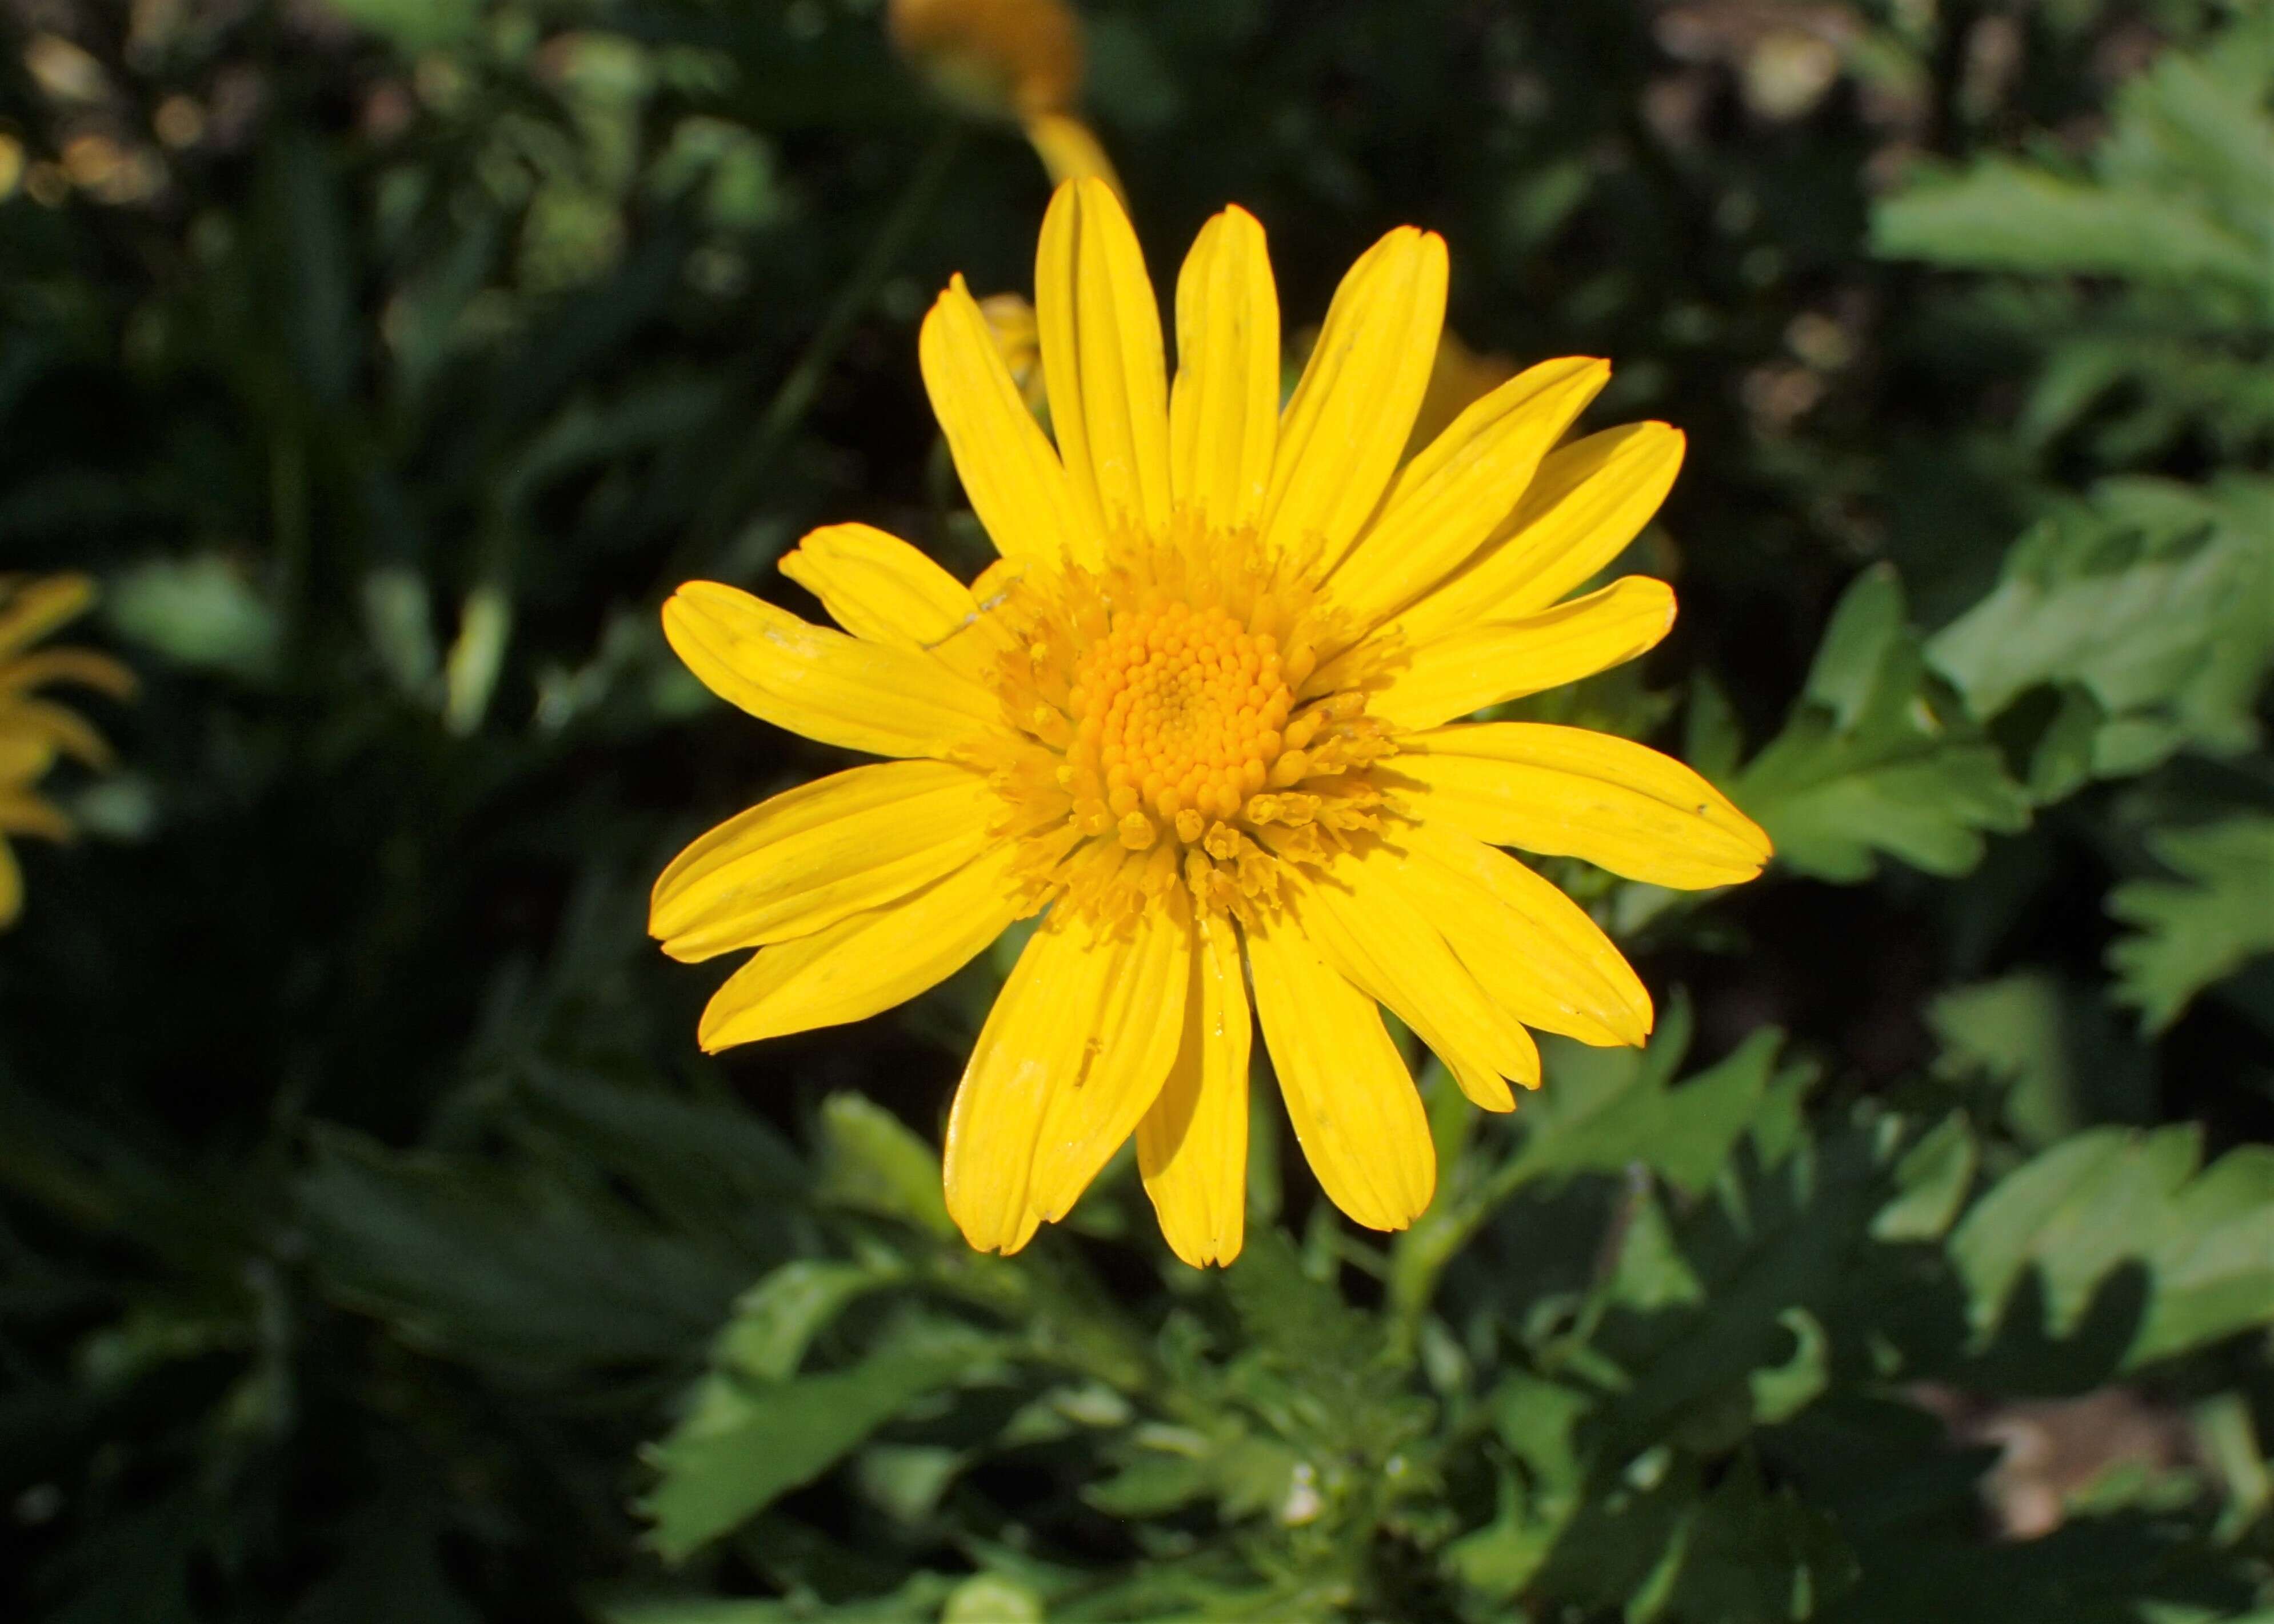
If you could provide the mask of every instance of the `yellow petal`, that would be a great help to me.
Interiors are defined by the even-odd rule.
[[[46,683],[58,681],[72,682],[123,699],[132,695],[138,685],[133,673],[118,660],[90,650],[71,647],[41,650],[0,665],[0,697],[24,693]]]
[[[1641,1045],[1652,1028],[1654,1018],[1648,992],[1614,944],[1579,906],[1550,882],[1500,850],[1442,823],[1426,823],[1403,829],[1397,838],[1411,859],[1398,878],[1493,999],[1529,1026],[1561,1034],[1596,1046]]]
[[[67,708],[43,700],[18,699],[0,702],[0,731],[16,741],[35,741],[92,767],[105,767],[113,757],[109,746],[92,726]]]
[[[782,573],[813,592],[844,630],[856,636],[902,648],[928,649],[942,641],[975,612],[970,590],[913,545],[872,526],[843,523],[811,530],[779,564]]]
[[[696,581],[682,585],[663,608],[666,638],[693,673],[717,695],[755,716],[810,739],[887,756],[944,756],[971,739],[1002,727],[1001,706],[992,694],[922,652],[859,640],[812,624],[734,587]]]
[[[1442,818],[1482,840],[1547,854],[1576,856],[1626,877],[1678,889],[1698,889],[1739,883],[1757,876],[1773,851],[1767,836],[1720,792],[1683,763],[1630,741],[1579,728],[1527,723],[1495,723],[1444,728],[1404,737],[1395,770],[1422,787],[1406,798],[1419,818]]]
[[[1211,914],[1199,922],[1178,1049],[1163,1088],[1135,1131],[1140,1172],[1168,1244],[1178,1258],[1194,1267],[1231,1263],[1242,1250],[1249,1116],[1249,1074],[1252,1025],[1236,932],[1227,919]]]
[[[1408,227],[1389,233],[1354,265],[1337,290],[1312,355],[1283,416],[1262,531],[1271,550],[1327,568],[1337,562],[1388,487],[1427,387],[1442,323],[1448,272],[1442,239]]]
[[[1093,951],[1111,961],[1096,1026],[1085,1044],[1083,1066],[1049,1095],[1039,1129],[1028,1203],[1044,1222],[1064,1218],[1107,1160],[1128,1139],[1159,1095],[1180,1046],[1193,955],[1193,929],[1184,893],[1179,890],[1139,916],[1124,936],[1096,938]]]
[[[954,973],[992,942],[1022,911],[1010,876],[1014,849],[998,846],[914,895],[787,943],[763,948],[719,989],[702,1014],[697,1039],[707,1052],[779,1035],[862,1019],[913,997]]]
[[[1512,512],[1547,452],[1610,378],[1608,363],[1587,357],[1566,357],[1536,365],[1468,407],[1439,438],[1401,471],[1382,511],[1334,573],[1329,589],[1333,601],[1361,628],[1370,628],[1439,582],[1465,561]]]
[[[1222,533],[1258,522],[1271,481],[1277,436],[1281,366],[1278,304],[1263,229],[1248,213],[1233,206],[1207,222],[1182,267],[1177,289],[1178,369],[1170,405],[1173,489],[1177,504],[1201,515],[1210,529]]]
[[[1321,1187],[1337,1207],[1363,1226],[1383,1230],[1404,1229],[1427,1207],[1435,1188],[1435,1152],[1419,1094],[1373,1001],[1332,968],[1288,913],[1261,914],[1245,932],[1257,1011],[1293,1128]]]
[[[1450,1069],[1465,1095],[1485,1110],[1508,1111],[1516,1104],[1504,1078],[1528,1087],[1539,1085],[1540,1059],[1536,1045],[1517,1019],[1497,1006],[1456,956],[1439,930],[1414,903],[1398,876],[1406,858],[1385,845],[1367,853],[1345,854],[1321,878],[1305,883],[1297,892],[1299,922],[1328,963],[1365,994],[1392,1009]]]
[[[1127,935],[1103,935],[1085,917],[1056,913],[1035,931],[985,1022],[953,1101],[946,1138],[945,1165],[947,1207],[972,1246],[983,1251],[1016,1251],[1044,1216],[1062,1215],[1103,1162],[1130,1133],[1163,1082],[1181,1029],[1190,926],[1181,920],[1153,915]],[[1076,1097],[1090,1091],[1104,1096],[1096,1105]]]
[[[1391,671],[1383,691],[1370,700],[1367,711],[1402,729],[1427,729],[1509,700],[1560,687],[1637,658],[1660,642],[1675,622],[1675,593],[1664,583],[1647,576],[1628,576],[1600,590],[1520,620],[1485,623],[1451,632],[1411,650],[1404,665]]]
[[[976,304],[958,274],[936,302],[919,334],[920,363],[928,394],[973,509],[1004,558],[1062,568],[1069,560],[1095,568],[1103,559],[1094,527],[1081,523],[1059,458],[1023,401]]]
[[[0,724],[0,786],[28,784],[36,781],[52,767],[57,753],[53,741],[43,734],[30,731],[13,731]]]
[[[22,876],[17,859],[4,839],[0,839],[0,929],[13,924],[19,915],[22,903]]]
[[[1098,534],[1160,534],[1165,530],[1171,509],[1166,382],[1159,309],[1133,231],[1111,188],[1090,178],[1062,184],[1053,196],[1043,225],[1035,265],[1035,303],[1051,416],[1073,500]]]
[[[1684,447],[1683,434],[1661,423],[1643,423],[1604,431],[1549,454],[1513,512],[1465,568],[1397,616],[1393,628],[1410,643],[1417,644],[1480,620],[1517,618],[1546,608],[1589,579],[1623,550],[1658,509],[1680,468]]]
[[[84,574],[65,573],[19,583],[11,591],[6,578],[0,578],[0,657],[25,648],[84,611],[95,598],[95,583]]]
[[[1125,191],[1101,142],[1088,126],[1081,120],[1061,113],[1043,113],[1027,119],[1023,127],[1053,184],[1090,177],[1104,183],[1118,198]]]
[[[653,886],[649,929],[669,956],[685,961],[808,935],[853,914],[891,903],[963,866],[989,845],[989,828],[1003,816],[1003,803],[980,774],[943,762],[906,761],[859,767],[801,786],[730,819],[694,841],[667,867]]]
[[[781,570],[819,598],[832,618],[849,633],[867,640],[932,654],[960,674],[983,683],[990,679],[1005,643],[998,621],[982,614],[974,592],[923,553],[900,538],[864,524],[847,523],[817,529],[779,563]]]
[[[32,835],[58,841],[71,840],[76,830],[70,818],[46,799],[26,791],[0,791],[0,835]]]

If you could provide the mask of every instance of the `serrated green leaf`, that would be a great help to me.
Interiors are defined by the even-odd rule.
[[[1741,1457],[1698,1508],[1663,1610],[1651,1616],[1728,1624],[1796,1624],[1813,1618],[1855,1582],[1856,1559],[1827,1517],[1808,1507],[1789,1485],[1772,1490],[1763,1482],[1758,1463],[1749,1455]]]
[[[1841,600],[1812,666],[1805,696],[1781,733],[1728,784],[1730,793],[1772,835],[1779,863],[1800,872],[1845,883],[1869,878],[1881,852],[1940,876],[1962,875],[1981,859],[1984,832],[2012,832],[2028,825],[2029,800],[2008,776],[1998,750],[1963,714],[1930,692],[1918,639],[1905,622],[1901,590],[1891,570],[1877,568],[1860,575]]]
[[[2135,480],[2106,484],[2090,504],[2070,509],[2015,545],[1997,588],[1928,643],[1927,658],[1962,692],[1973,714],[1987,721],[2036,686],[2079,690],[2095,703],[2086,760],[2093,775],[2105,777],[2143,771],[2188,743],[2226,752],[2246,747],[2256,737],[2251,703],[2274,650],[2274,621],[2263,611],[2274,575],[2273,487],[2233,491],[2218,500],[2165,482]],[[2033,771],[2041,800],[2067,792],[2074,775],[2047,766]],[[2051,743],[2066,748],[2067,736],[2055,730]]]
[[[2118,978],[2118,996],[2141,1011],[2142,1022],[2152,1031],[2170,1026],[2202,990],[2274,948],[2274,818],[2253,816],[2232,819],[2198,828],[2157,831],[2147,839],[2150,851],[2185,881],[2139,880],[2118,887],[2108,897],[2109,912],[2140,930],[2112,945],[2107,958]]]
[[[990,1357],[995,1346],[989,1339],[952,1326],[919,1327],[844,1369],[776,1382],[743,1381],[724,1374],[714,1377],[704,1404],[651,1454],[659,1478],[640,1507],[653,1523],[652,1540],[667,1560],[678,1560],[759,1512],[782,1494],[819,1476],[917,1398],[953,1383]]]
[[[732,1317],[713,1344],[712,1359],[717,1367],[755,1380],[778,1380],[792,1376],[814,1336],[856,1298],[906,1279],[906,1270],[891,1263],[842,1263],[819,1259],[800,1259],[776,1269],[735,1301]]]
[[[2274,1152],[2255,1145],[2238,1148],[2200,1173],[2200,1130],[2179,1124],[2144,1134],[2115,1129],[2091,1130],[2053,1147],[2002,1179],[1975,1203],[1949,1240],[1948,1251],[1969,1294],[1969,1315],[1978,1342],[1992,1334],[2027,1274],[2041,1282],[2049,1335],[2063,1338],[2077,1329],[2097,1294],[2120,1268],[2137,1268],[2144,1277],[2144,1303],[2120,1359],[2126,1366],[2143,1365],[2274,1320]]]
[[[1969,1119],[1962,1111],[1954,1111],[1915,1144],[1896,1164],[1894,1176],[1899,1192],[1871,1219],[1871,1235],[1882,1242],[1936,1240],[1947,1231],[1969,1193],[1978,1156]]]
[[[2182,285],[2206,276],[2263,297],[2265,248],[2184,199],[2146,190],[2119,189],[2064,177],[2003,157],[1981,160],[1962,174],[1927,180],[1883,201],[1873,214],[1872,248],[1881,257],[1924,259],[1947,267],[2012,272],[2116,275],[2151,282]]]
[[[1547,1081],[1538,1094],[1527,1100],[1518,1119],[1525,1129],[1524,1146],[1513,1166],[1521,1182],[1580,1172],[1616,1173],[1637,1162],[1648,1167],[1682,1191],[1694,1194],[1710,1187],[1740,1138],[1756,1119],[1776,1075],[1783,1034],[1770,1028],[1757,1032],[1718,1064],[1675,1085],[1670,1078],[1687,1046],[1687,1011],[1670,1019],[1646,1050],[1593,1049],[1552,1041]]]

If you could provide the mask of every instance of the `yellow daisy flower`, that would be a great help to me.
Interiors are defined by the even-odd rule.
[[[59,840],[71,838],[73,827],[63,811],[35,793],[35,786],[62,755],[99,768],[109,761],[109,748],[94,729],[71,710],[34,695],[44,684],[72,681],[124,699],[134,689],[132,674],[110,658],[80,648],[52,648],[27,653],[30,646],[83,611],[94,601],[94,585],[82,575],[41,577],[0,576],[0,929],[14,923],[22,905],[22,874],[5,837],[31,834]]]
[[[942,981],[1017,920],[1045,911],[987,1020],[954,1099],[945,1147],[947,1206],[973,1246],[1011,1252],[1065,1212],[1129,1137],[1169,1244],[1188,1263],[1230,1262],[1242,1243],[1252,997],[1296,1133],[1327,1195],[1361,1225],[1401,1229],[1431,1200],[1435,1156],[1418,1093],[1377,1006],[1395,1011],[1485,1109],[1506,1110],[1540,1076],[1531,1026],[1604,1045],[1642,1042],[1653,1020],[1644,986],[1585,912],[1500,846],[1583,859],[1637,880],[1693,889],[1751,879],[1770,855],[1764,833],[1693,771],[1635,742],[1564,726],[1459,718],[1637,657],[1664,636],[1675,606],[1662,582],[1634,576],[1566,601],[1640,530],[1673,481],[1683,437],[1651,423],[1556,443],[1608,375],[1597,359],[1547,361],[1491,391],[1400,469],[1442,328],[1447,259],[1439,237],[1408,228],[1385,237],[1345,276],[1295,394],[1281,411],[1279,314],[1262,228],[1235,207],[1203,227],[1176,285],[1177,378],[1168,383],[1158,307],[1129,223],[1110,189],[1088,181],[1059,188],[1041,231],[1035,301],[1056,447],[1022,402],[977,305],[956,278],[922,325],[922,373],[970,501],[1002,556],[968,588],[907,543],[857,523],[816,530],[782,563],[845,629],[827,630],[725,584],[689,583],[664,607],[670,643],[713,691],[767,722],[895,762],[856,767],[771,799],[695,841],[657,882],[651,929],[676,959],[758,949],[712,999],[698,1034],[709,1050],[870,1015]]]

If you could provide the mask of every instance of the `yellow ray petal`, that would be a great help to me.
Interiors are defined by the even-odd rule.
[[[1401,830],[1398,838],[1412,858],[1398,878],[1492,998],[1528,1026],[1599,1046],[1640,1045],[1654,1024],[1650,994],[1615,946],[1580,906],[1553,883],[1498,849],[1442,823],[1424,823]]]
[[[1042,1125],[1055,1093],[1081,1077],[1099,1030],[1117,955],[1102,950],[1089,921],[1061,909],[1036,928],[989,1014],[953,1100],[945,1140],[944,1165],[947,1207],[971,1245],[980,1250],[1013,1252],[1025,1244],[1042,1219],[1033,1197]]]
[[[67,841],[72,838],[76,830],[70,818],[46,799],[26,791],[0,791],[0,835],[32,835],[56,841]]]
[[[983,950],[1021,912],[1011,878],[1012,848],[998,846],[913,896],[841,921],[812,935],[762,949],[719,989],[702,1015],[697,1039],[707,1052],[782,1034],[858,1020],[905,1001],[944,980]]]
[[[1469,406],[1438,439],[1402,470],[1382,510],[1335,571],[1329,588],[1333,601],[1361,628],[1371,628],[1459,568],[1514,510],[1542,458],[1611,376],[1608,363],[1588,357],[1565,357],[1536,365]]]
[[[864,523],[842,523],[817,528],[779,563],[782,573],[813,592],[840,626],[855,636],[902,648],[928,649],[941,641],[973,613],[976,604],[968,589],[911,544]]]
[[[989,828],[1003,816],[1004,805],[980,774],[943,762],[904,761],[859,767],[814,781],[778,795],[712,829],[684,849],[659,878],[652,891],[650,930],[671,957],[685,961],[808,935],[853,914],[890,903],[960,867],[989,844]]]
[[[46,683],[61,681],[75,683],[121,699],[129,697],[136,691],[137,680],[132,670],[115,658],[89,650],[72,646],[41,650],[0,665],[0,697],[24,693]]]
[[[1028,1203],[1043,1221],[1057,1222],[1066,1214],[1104,1163],[1128,1139],[1159,1095],[1178,1049],[1193,957],[1193,929],[1181,890],[1139,916],[1125,935],[1096,938],[1092,951],[1111,960],[1096,1025],[1084,1045],[1082,1064],[1065,1084],[1050,1090],[1039,1128]]]
[[[1178,1257],[1193,1267],[1231,1264],[1242,1250],[1249,1114],[1249,1072],[1252,1025],[1235,929],[1220,914],[1199,921],[1178,1051],[1160,1093],[1136,1128],[1138,1166],[1168,1244]]]
[[[1382,691],[1370,699],[1367,711],[1402,729],[1427,729],[1512,699],[1562,686],[1632,659],[1656,645],[1674,625],[1676,606],[1674,592],[1665,583],[1645,576],[1627,576],[1596,592],[1519,620],[1480,624],[1448,634],[1411,650],[1404,665],[1391,671]]]
[[[1435,1188],[1435,1153],[1419,1094],[1373,1001],[1330,967],[1290,914],[1282,910],[1261,916],[1245,933],[1258,1014],[1292,1125],[1321,1185],[1337,1207],[1363,1226],[1383,1230],[1404,1229],[1427,1207]]]
[[[1071,561],[1096,568],[1103,557],[1094,526],[1081,523],[1060,459],[1020,396],[978,306],[958,274],[936,302],[919,334],[920,364],[927,391],[973,509],[1004,558],[1059,568]]]
[[[41,741],[56,751],[94,767],[106,766],[113,757],[109,746],[92,726],[67,708],[42,700],[16,699],[0,701],[0,730],[16,740]]]
[[[22,877],[18,861],[5,840],[0,838],[0,929],[5,929],[14,923],[19,915],[22,903]]]
[[[1321,569],[1337,563],[1387,488],[1427,385],[1443,318],[1448,264],[1442,238],[1408,227],[1389,233],[1352,267],[1331,302],[1319,340],[1283,417],[1263,526],[1267,545],[1281,556],[1313,556]]]
[[[1369,853],[1344,854],[1322,878],[1305,883],[1295,893],[1299,921],[1328,964],[1367,996],[1392,1009],[1450,1069],[1465,1095],[1483,1109],[1507,1112],[1516,1105],[1506,1079],[1535,1087],[1540,1077],[1538,1048],[1517,1019],[1496,1005],[1456,956],[1437,928],[1414,904],[1397,874],[1406,861],[1402,853],[1378,844]]]
[[[1393,628],[1410,643],[1419,643],[1480,620],[1517,618],[1546,608],[1586,581],[1628,545],[1660,505],[1682,463],[1683,435],[1662,423],[1642,423],[1604,431],[1549,454],[1514,511],[1462,570],[1398,615]]]
[[[695,675],[717,695],[755,716],[811,739],[887,756],[944,756],[976,736],[1002,727],[1000,703],[990,692],[924,653],[859,640],[812,624],[734,587],[696,581],[682,585],[663,608],[666,638]]]
[[[1758,876],[1772,853],[1769,838],[1725,796],[1683,763],[1630,741],[1579,728],[1527,723],[1495,723],[1449,727],[1404,737],[1396,770],[1422,787],[1406,798],[1419,818],[1442,818],[1482,840],[1547,854],[1576,856],[1627,877],[1682,890],[1738,883]]]
[[[0,726],[0,786],[24,785],[36,781],[52,767],[57,755],[54,742],[43,734],[29,731],[18,733]]]
[[[1277,436],[1281,363],[1278,304],[1263,229],[1247,212],[1233,206],[1204,224],[1181,270],[1177,289],[1178,369],[1170,405],[1172,485],[1177,503],[1201,515],[1209,528],[1222,533],[1258,522],[1269,488]]]
[[[1158,304],[1133,229],[1112,189],[1095,178],[1059,185],[1045,215],[1036,255],[1035,304],[1051,415],[1073,501],[1100,535],[1164,532],[1171,509],[1166,380]]]
[[[31,644],[84,611],[95,598],[95,584],[90,577],[74,572],[25,581],[18,577],[11,591],[10,580],[0,576],[0,658],[11,654]]]

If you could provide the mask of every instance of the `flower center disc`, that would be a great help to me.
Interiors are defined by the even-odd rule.
[[[1262,789],[1281,748],[1294,696],[1283,673],[1277,641],[1269,633],[1255,635],[1222,609],[1172,604],[1118,617],[1110,633],[1089,649],[1080,661],[1069,705],[1078,725],[1070,758],[1102,778],[1107,803],[1117,816],[1148,810],[1188,842],[1199,838],[1205,820],[1232,817],[1249,796]]]

